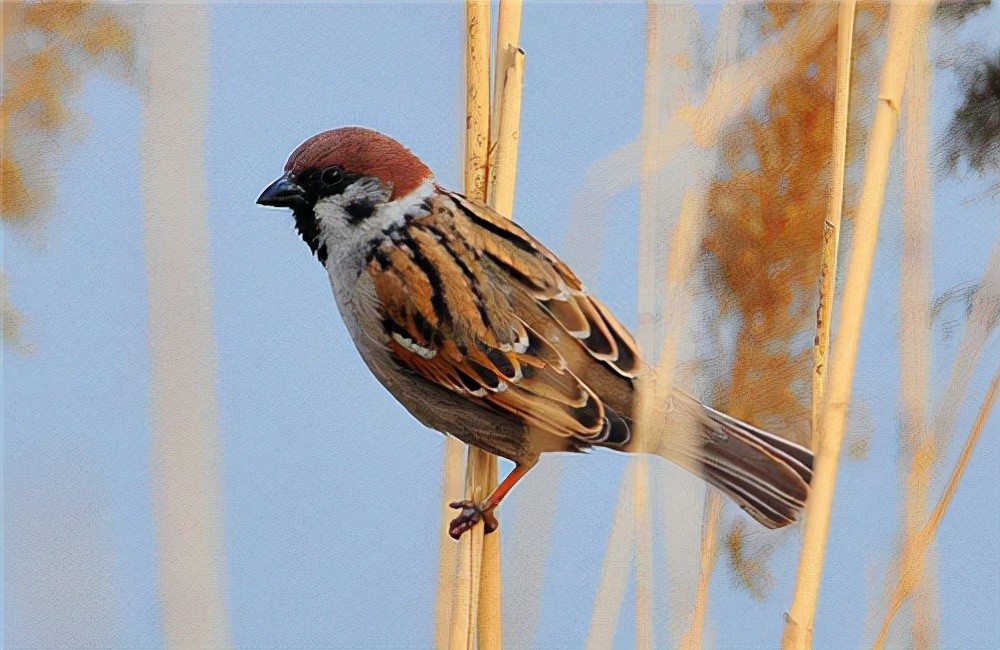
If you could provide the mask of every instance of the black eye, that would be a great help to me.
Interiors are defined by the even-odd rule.
[[[342,181],[344,177],[343,170],[339,167],[333,166],[325,169],[320,176],[322,183],[329,186],[336,185]]]

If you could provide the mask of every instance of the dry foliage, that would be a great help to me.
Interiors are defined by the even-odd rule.
[[[95,69],[116,70],[130,74],[133,61],[132,31],[119,10],[84,2],[38,3],[3,2],[2,6],[3,44],[3,94],[0,100],[0,214],[4,224],[23,230],[41,225],[39,219],[49,207],[54,183],[53,154],[73,126],[75,117],[69,106],[69,98],[79,90],[86,75]],[[4,342],[20,352],[27,349],[22,337],[22,316],[9,301],[7,281],[5,276],[0,285]]]
[[[132,31],[116,10],[83,2],[37,3],[6,3],[2,4],[4,40],[4,91],[0,106],[0,121],[4,146],[0,164],[3,190],[0,206],[5,222],[16,223],[35,215],[47,205],[49,187],[38,180],[52,175],[45,165],[44,153],[31,150],[39,132],[55,140],[71,124],[73,115],[68,103],[70,96],[78,91],[86,74],[98,67],[131,69],[133,54]]]
[[[823,224],[828,208],[836,71],[836,32],[824,34],[814,57],[798,61],[794,72],[768,89],[763,105],[745,115],[720,143],[721,177],[708,188],[709,226],[702,245],[711,256],[709,281],[719,305],[721,319],[737,317],[740,323],[727,385],[716,389],[729,413],[808,445],[810,414],[809,380],[813,369],[812,331],[815,326],[816,298],[823,241]],[[741,529],[733,527],[729,533],[730,561],[738,576],[756,598],[764,595],[760,585],[766,582],[766,559],[748,558],[743,545],[733,545],[733,538],[742,539]],[[751,13],[763,38],[774,36],[803,14],[803,8],[775,1]],[[864,57],[885,16],[881,7],[867,7],[854,43],[858,57]],[[852,94],[871,96],[873,76],[858,70]],[[856,144],[847,149],[846,165],[855,163],[859,149]],[[861,130],[852,114],[849,130]]]

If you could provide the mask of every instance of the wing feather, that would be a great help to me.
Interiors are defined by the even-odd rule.
[[[572,271],[556,256],[517,225],[487,208],[441,189],[429,202],[429,213],[409,218],[374,246],[364,271],[371,275],[391,350],[398,362],[429,381],[522,418],[528,424],[555,435],[576,438],[583,444],[627,437],[627,426],[617,412],[606,408],[599,390],[581,380],[577,365],[605,365],[626,394],[631,392],[631,379],[639,369],[641,357],[630,334],[599,301],[588,294]],[[612,401],[618,411],[626,401],[617,396]],[[591,369],[586,372],[589,377],[601,376]]]

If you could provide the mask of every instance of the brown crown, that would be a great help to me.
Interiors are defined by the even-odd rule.
[[[432,176],[432,172],[422,161],[396,140],[376,131],[360,127],[343,127],[322,132],[303,142],[290,156],[285,166],[285,171],[295,174],[310,168],[323,169],[333,165],[340,166],[348,173],[379,177],[383,183],[391,183],[393,190],[391,200],[405,196],[415,189],[424,181]]]

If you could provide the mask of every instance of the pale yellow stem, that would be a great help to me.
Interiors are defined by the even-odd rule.
[[[931,270],[931,245],[932,179],[929,166],[929,116],[932,69],[929,62],[925,39],[919,39],[915,44],[908,74],[905,109],[903,192],[901,276],[900,388],[903,452],[900,466],[904,488],[904,548],[908,548],[924,524],[933,466],[937,452],[935,437],[929,429],[926,406],[929,399],[931,336],[930,306],[932,289]],[[933,549],[928,549],[928,561],[920,578],[914,603],[912,622],[913,638],[905,644],[918,648],[934,648],[938,646],[938,614]]]
[[[711,577],[716,565],[718,534],[723,503],[721,493],[715,490],[710,490],[706,493],[705,512],[703,520],[701,548],[695,595],[688,628],[681,637],[678,646],[683,649],[694,650],[702,646],[707,616]],[[712,81],[714,82],[726,67],[735,63],[738,56],[741,32],[742,17],[745,7],[742,0],[731,0],[723,6],[719,16],[713,66]],[[680,618],[671,610],[672,617],[676,620]]]
[[[585,644],[586,650],[604,650],[612,646],[631,566],[633,535],[632,509],[628,508],[616,508],[614,514],[603,566],[596,594],[591,622]],[[626,474],[620,482],[617,503],[632,503],[632,489],[634,482],[631,475],[635,470],[635,465],[631,462],[626,468]]]
[[[842,440],[856,363],[866,300],[876,245],[892,144],[895,134],[908,64],[916,34],[924,33],[932,6],[899,3],[890,9],[887,49],[865,164],[864,179],[855,221],[848,267],[841,303],[841,316],[823,414],[810,496],[806,508],[803,547],[801,553],[794,596],[787,616],[782,642],[783,648],[806,649],[811,645]]]
[[[448,505],[463,491],[464,455],[465,445],[455,438],[447,437],[445,443],[445,452],[443,464],[441,519],[439,530],[439,550],[437,592],[435,608],[435,617],[434,648],[444,648],[448,646],[452,630],[453,610],[455,603],[455,594],[458,553],[458,546],[448,533],[448,525],[456,512]]]
[[[489,204],[502,215],[512,219],[515,192],[516,170],[519,141],[519,130],[525,57],[524,53],[513,44],[508,46],[505,59],[510,63],[504,68],[496,72],[502,79],[501,92],[495,106],[493,119],[491,123],[496,125],[496,137],[491,142],[489,181],[490,181]]]
[[[655,136],[658,131],[660,104],[658,33],[658,7],[655,0],[647,0],[646,52],[642,133],[642,171],[640,179],[640,233],[646,234],[639,241],[638,295],[641,330],[638,334],[640,346],[650,346],[655,339],[655,324],[657,296],[661,285],[655,275],[657,268],[652,246],[655,239],[651,233],[659,219],[655,194],[655,182],[652,176],[658,156],[658,147]],[[653,540],[651,520],[650,478],[647,460],[642,458],[632,460],[631,482],[636,572],[636,602],[635,613],[636,647],[644,650],[652,648],[654,642],[653,619]],[[638,420],[638,432],[643,431],[648,426],[640,410]],[[616,507],[625,508],[627,503],[619,503]]]
[[[225,601],[224,552],[217,420],[215,343],[212,331],[211,271],[209,261],[204,149],[208,94],[207,57],[209,38],[208,10],[202,6],[186,7],[152,4],[147,7],[147,89],[143,96],[141,150],[142,195],[145,218],[144,246],[148,276],[151,419],[151,477],[153,512],[157,528],[158,565],[165,643],[167,647],[227,647],[230,643]],[[185,209],[179,211],[174,204],[178,196],[185,196]]]
[[[702,647],[705,622],[707,615],[709,589],[711,576],[716,563],[718,542],[718,526],[723,503],[721,493],[713,490],[709,495],[707,502],[704,531],[702,539],[699,574],[694,608],[690,627],[682,637],[679,646],[682,650],[696,650]]]
[[[522,6],[522,0],[500,0],[498,4],[497,29],[494,58],[493,95],[493,118],[490,131],[491,146],[500,141],[499,135],[501,108],[501,99],[504,93],[504,86],[506,82],[506,72],[511,66],[518,47],[521,22]],[[510,213],[500,212],[509,217]],[[492,161],[489,166],[494,167]]]
[[[926,552],[934,537],[962,477],[981,434],[995,401],[1000,383],[1000,369],[998,369],[989,386],[974,423],[948,481],[945,490],[927,522],[915,537],[909,547],[905,550],[898,583],[890,600],[888,611],[873,646],[879,649],[884,647],[893,618],[907,597],[917,584],[921,575]]]
[[[513,213],[525,53],[517,48],[521,9],[520,1],[501,0],[500,7],[495,73],[501,91],[494,98],[494,109],[489,123],[494,126],[489,148],[489,193],[488,204],[509,219]],[[478,647],[482,650],[502,647],[502,586],[500,545],[501,535],[498,530],[484,539],[480,591]],[[482,483],[484,489],[491,489],[497,482],[497,461],[489,456],[488,474]]]
[[[855,0],[844,0],[840,5],[838,19],[838,33],[836,59],[836,85],[834,107],[830,194],[823,234],[823,249],[820,270],[819,304],[817,311],[817,331],[814,348],[814,365],[812,391],[812,450],[818,449],[818,435],[824,402],[834,302],[844,189],[844,180],[846,172],[846,152],[854,19],[856,5]]]
[[[466,116],[464,178],[465,195],[474,200],[485,201],[487,192],[490,109],[489,63],[490,51],[489,45],[490,13],[489,3],[484,0],[466,0]],[[477,525],[463,535],[458,543],[458,573],[456,581],[450,647],[454,650],[474,648],[479,632],[479,613],[483,552],[483,525]],[[481,501],[491,492],[496,481],[496,458],[490,454],[469,446],[466,467],[466,498]],[[499,567],[491,561],[487,565]]]

